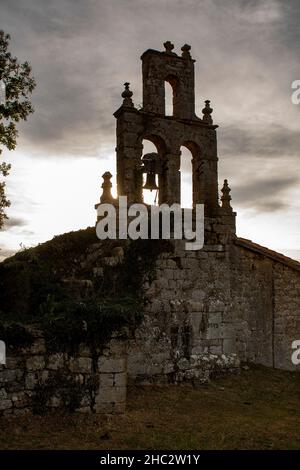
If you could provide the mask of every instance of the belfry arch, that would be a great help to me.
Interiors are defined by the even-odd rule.
[[[167,81],[164,82],[165,104],[165,116],[171,116],[171,118],[174,114],[174,91],[172,85]]]
[[[200,203],[205,205],[206,216],[214,216],[218,210],[217,158],[216,127],[212,120],[210,102],[206,99],[201,118],[195,115],[194,62],[190,53],[190,46],[184,45],[180,56],[173,52],[174,45],[167,41],[163,52],[149,49],[141,56],[143,77],[143,106],[139,109],[135,108],[132,98],[133,94],[129,87],[129,83],[125,83],[125,88],[122,94],[123,102],[121,106],[114,114],[117,121],[117,187],[119,195],[127,195],[129,203],[143,202],[143,173],[147,173],[150,187],[154,186],[154,171],[158,189],[158,202],[170,204],[181,202],[181,145],[185,147],[192,153],[192,168],[193,206]],[[166,115],[165,102],[165,85],[167,81],[173,89],[173,116]],[[155,146],[158,152],[151,152],[143,162],[143,139],[150,140]]]
[[[158,168],[153,168],[153,174],[143,172],[143,191],[142,198],[144,203],[152,205],[158,203],[159,193],[159,189],[158,172],[154,171]],[[147,156],[150,156],[150,161],[156,162],[156,160],[161,158],[160,155],[159,148],[154,143],[151,138],[142,138],[142,152],[141,163],[142,167],[149,163],[149,157],[147,160]],[[158,155],[156,157],[151,159],[151,157]]]
[[[180,158],[180,201],[181,207],[188,208],[192,208],[193,204],[193,189],[192,166],[192,157],[193,159],[192,153],[187,146],[183,145],[180,148],[181,153]]]

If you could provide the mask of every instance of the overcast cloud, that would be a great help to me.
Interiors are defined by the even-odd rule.
[[[287,1],[267,0],[53,0],[49,2],[41,0],[0,0],[0,28],[12,35],[11,48],[19,60],[30,60],[38,84],[33,96],[35,112],[21,127],[17,155],[8,157],[16,167],[15,173],[10,176],[8,188],[12,200],[11,221],[6,228],[13,230],[22,229],[21,218],[27,220],[26,230],[32,232],[33,218],[41,201],[31,197],[28,189],[33,178],[32,169],[46,160],[51,168],[56,164],[58,172],[66,170],[61,188],[55,180],[54,185],[63,198],[66,191],[71,192],[75,203],[78,189],[62,161],[67,159],[70,168],[76,166],[76,159],[86,159],[86,166],[81,177],[95,185],[89,174],[89,166],[94,159],[99,160],[99,172],[114,165],[115,121],[112,114],[120,105],[123,83],[128,80],[134,93],[133,99],[136,105],[142,102],[141,64],[139,57],[148,48],[163,50],[163,41],[172,40],[178,53],[184,43],[192,44],[192,56],[196,59],[196,108],[200,116],[204,99],[211,99],[214,121],[220,125],[218,142],[220,165],[220,178],[228,178],[232,189],[234,209],[248,209],[259,214],[275,212],[285,220],[286,211],[293,212],[295,220],[292,231],[299,230],[300,202],[295,196],[299,191],[300,173],[299,157],[300,141],[299,125],[300,107],[291,104],[291,82],[300,78],[299,53],[299,40],[300,1],[294,0]],[[16,161],[23,154],[31,164],[29,168]],[[37,233],[29,240],[36,243],[40,239]],[[64,231],[67,227],[62,223],[55,228]],[[289,248],[300,248],[294,240]],[[22,216],[19,211],[24,196]],[[4,246],[8,243],[4,236]]]

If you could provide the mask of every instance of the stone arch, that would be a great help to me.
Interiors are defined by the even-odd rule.
[[[176,116],[178,113],[178,98],[179,94],[180,82],[179,78],[175,75],[168,74],[164,79],[164,83],[165,87],[164,89],[165,95],[165,115],[172,116]],[[166,85],[167,83],[170,87],[172,91],[172,106],[168,105],[167,100],[167,95],[166,93],[167,89]],[[171,113],[166,111],[170,111],[170,109],[166,109],[171,107]]]
[[[182,142],[181,145],[182,146],[186,147],[191,153],[194,159],[198,157],[202,154],[202,150],[199,144],[192,140],[187,139]]]
[[[180,201],[181,207],[188,208],[192,208],[193,204],[193,170],[192,165],[193,155],[191,151],[187,146],[183,144],[180,148]]]
[[[190,151],[192,157],[191,160],[191,173],[192,195],[192,204],[193,206],[203,200],[203,198],[205,179],[203,173],[202,163],[203,163],[202,157],[203,153],[201,148],[199,144],[192,140],[185,140],[181,145],[186,148]]]
[[[146,132],[139,137],[137,147],[140,148],[140,161],[142,161],[143,156],[150,151],[151,152],[157,153],[157,174],[156,183],[158,186],[157,192],[148,190],[142,188],[142,193],[144,202],[148,204],[156,204],[162,200],[162,194],[164,183],[162,172],[163,170],[164,158],[167,151],[167,147],[164,139],[160,136],[156,134]],[[150,142],[154,148],[145,149],[144,142],[146,141]],[[143,179],[143,186],[145,182],[145,179]]]
[[[139,137],[138,141],[141,146],[143,141],[143,140],[147,140],[151,142],[156,148],[159,155],[161,159],[166,152],[167,147],[165,139],[158,134],[146,132]]]

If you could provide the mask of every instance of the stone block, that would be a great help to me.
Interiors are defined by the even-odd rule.
[[[124,372],[126,369],[126,359],[125,357],[115,358],[105,357],[101,356],[98,361],[98,366],[100,373],[113,373]]]
[[[230,339],[235,338],[236,333],[235,332],[235,325],[232,323],[223,323],[220,328],[220,337],[224,339]]]
[[[164,363],[163,368],[163,374],[170,374],[174,372],[175,366],[171,361],[169,362]]]
[[[205,354],[208,353],[209,347],[207,343],[198,339],[196,342],[195,340],[192,348],[191,353],[193,355]]]
[[[209,312],[208,316],[208,320],[209,326],[212,325],[217,325],[221,326],[222,320],[222,312],[217,312],[213,311],[215,312]]]
[[[52,408],[58,408],[60,407],[62,403],[61,404],[61,399],[55,395],[51,397],[48,403],[48,405]]]
[[[12,401],[7,399],[3,399],[5,400],[0,400],[0,411],[6,410],[12,408]]]
[[[28,408],[21,408],[19,409],[14,409],[13,412],[15,416],[25,416],[30,414],[31,412],[32,411]]]
[[[187,285],[189,282],[190,287],[187,289],[192,289],[191,293],[191,297],[192,299],[197,301],[201,301],[205,300],[207,296],[207,292],[205,290],[197,288],[195,288],[195,282],[194,280],[192,281],[187,281]],[[185,286],[184,287],[185,289]]]
[[[75,377],[75,381],[79,384],[81,385],[84,384],[84,375],[79,373],[79,375],[78,373]]]
[[[91,408],[88,406],[83,406],[85,407],[80,407],[77,411],[83,414],[90,414],[91,412]]]
[[[19,356],[7,356],[6,359],[6,368],[9,369],[16,369],[24,366],[25,359],[23,357]]]
[[[194,342],[198,340],[196,339],[200,339],[199,333],[201,328],[203,314],[199,312],[193,312],[189,314],[189,324],[191,325],[193,333],[193,338]]]
[[[12,384],[21,380],[22,380],[24,373],[22,369],[16,369],[12,370],[8,369],[3,369],[5,370],[0,371],[0,385],[3,384]]]
[[[99,382],[100,388],[105,387],[113,387],[114,385],[114,378],[115,374],[111,373],[100,373],[99,376]]]
[[[91,357],[91,352],[89,347],[84,344],[81,344],[79,345],[78,356],[83,357]]]
[[[127,383],[127,373],[125,372],[123,373],[115,373],[114,376],[113,381],[115,386],[118,387],[126,387]]]
[[[18,408],[22,408],[29,405],[30,401],[30,400],[29,396],[22,391],[18,393],[12,395],[11,399],[13,403],[14,407]]]
[[[95,399],[95,403],[97,404],[111,402],[122,402],[126,400],[126,391],[127,393],[126,387],[119,387],[113,386],[115,387],[100,387]]]
[[[45,366],[45,361],[43,356],[33,356],[29,358],[28,358],[26,362],[26,366],[28,370],[33,370],[31,371],[39,370],[43,369]]]
[[[77,358],[70,358],[69,362],[69,366],[70,370],[71,371],[75,373],[90,373],[92,369],[92,359],[87,357],[79,357]]]
[[[219,346],[213,346],[209,347],[209,350],[210,354],[219,355],[221,355],[223,353],[223,349],[221,345]]]
[[[203,312],[204,308],[204,302],[199,300],[189,300],[185,302],[185,305],[186,311],[191,312]]]
[[[217,323],[214,323],[212,322],[208,324],[208,327],[205,333],[204,334],[205,338],[209,340],[212,340],[221,338],[220,327],[221,326]]]
[[[40,355],[45,354],[46,350],[45,341],[43,338],[36,338],[34,342],[30,347],[29,349],[29,353],[35,355]]]
[[[125,401],[123,402],[116,403],[110,402],[103,402],[95,403],[95,405],[94,409],[96,413],[102,414],[123,414],[125,411],[126,407],[126,403]]]
[[[236,341],[236,340],[232,338],[230,339],[224,339],[223,342],[223,353],[226,354],[230,354],[235,353],[237,352]]]
[[[65,357],[63,353],[55,353],[57,354],[52,354],[48,357],[47,364],[47,368],[53,370],[58,370],[58,369],[63,367],[64,365],[64,361]]]
[[[49,376],[49,372],[46,370],[42,370],[44,371],[34,372],[30,372],[26,374],[25,381],[25,386],[26,390],[32,390],[39,384],[44,384],[47,380]]]
[[[190,363],[186,358],[182,358],[178,361],[177,365],[180,371],[181,370],[186,370],[190,368]]]
[[[122,340],[118,339],[112,339],[109,344],[109,348],[111,355],[118,356],[123,356],[126,352],[126,342]]]

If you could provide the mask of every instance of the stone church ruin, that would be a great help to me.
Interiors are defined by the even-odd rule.
[[[205,101],[201,117],[195,115],[195,93],[194,62],[189,45],[184,45],[179,56],[174,51],[174,46],[167,40],[163,52],[150,49],[142,54],[143,104],[139,109],[135,107],[129,83],[125,83],[122,104],[114,114],[116,121],[117,190],[119,196],[127,196],[129,204],[143,202],[143,190],[157,191],[156,203],[181,203],[180,172],[180,147],[185,146],[192,154],[192,205],[205,204],[205,226],[204,247],[197,251],[184,250],[184,240],[171,240],[172,248],[160,253],[155,261],[154,273],[143,280],[145,302],[142,321],[133,331],[115,332],[95,359],[88,347],[80,347],[76,354],[64,351],[48,352],[42,332],[33,329],[34,344],[15,353],[7,347],[7,365],[0,365],[0,410],[5,414],[20,414],[31,409],[35,394],[40,392],[41,386],[58,375],[68,377],[74,394],[80,389],[80,398],[73,408],[84,412],[123,412],[125,408],[127,383],[132,380],[137,384],[163,384],[190,381],[197,385],[221,374],[238,371],[241,363],[261,364],[269,367],[296,371],[300,368],[291,361],[293,341],[300,339],[300,263],[285,256],[236,235],[235,214],[231,204],[230,188],[226,179],[218,190],[217,126],[213,121],[213,112],[209,100]],[[90,294],[105,271],[105,265],[111,270],[119,270],[124,256],[124,247],[118,241],[104,257],[101,247],[107,242],[94,240],[83,260],[85,279],[75,280],[75,274],[69,282]],[[100,203],[118,204],[111,194],[111,173],[105,172]],[[173,92],[173,115],[165,115],[165,82],[169,82]],[[49,385],[45,406],[58,409],[62,400]],[[145,139],[156,146],[156,152],[143,153]]]

